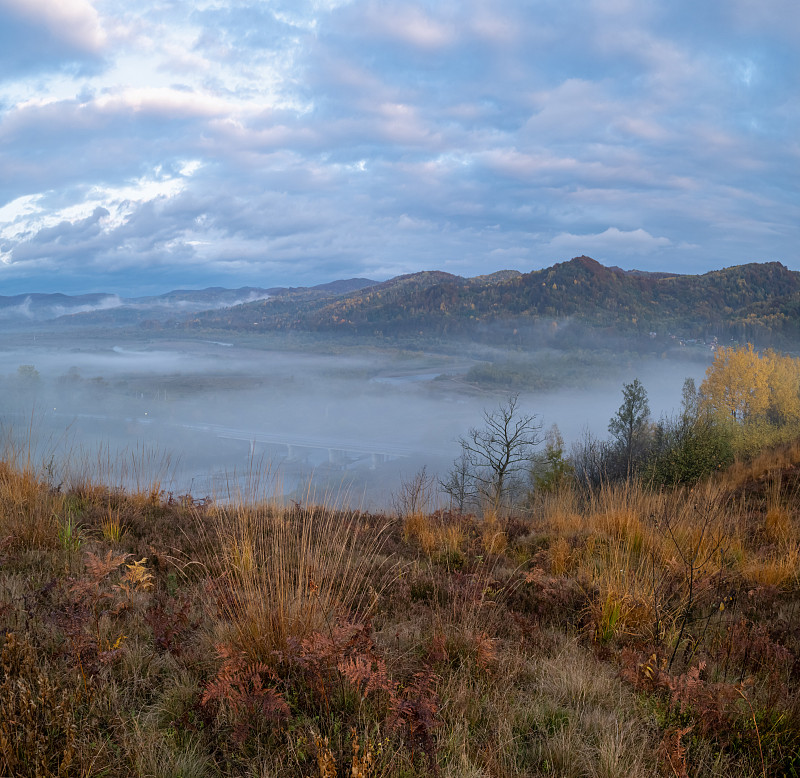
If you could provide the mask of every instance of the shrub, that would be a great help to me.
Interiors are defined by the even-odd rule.
[[[710,418],[703,418],[687,424],[685,419],[660,421],[657,425],[651,454],[643,475],[645,481],[655,485],[673,486],[681,484],[692,484],[729,466],[734,458],[733,432],[730,426],[716,422]]]

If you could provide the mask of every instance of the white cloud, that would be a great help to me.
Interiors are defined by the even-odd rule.
[[[786,41],[797,28],[798,0],[717,0],[712,14],[685,0],[507,0],[140,0],[0,0],[0,18],[20,33],[0,58],[0,207],[0,263],[0,283],[41,267],[80,275],[82,268],[131,268],[131,277],[173,264],[208,275],[233,269],[284,283],[325,280],[337,275],[401,272],[452,263],[472,274],[486,272],[491,262],[512,264],[519,246],[556,259],[587,252],[614,263],[617,256],[649,256],[651,264],[725,256],[730,263],[768,255],[792,263],[800,231],[792,164],[800,158],[800,117],[793,74],[800,71],[800,55]]]
[[[621,230],[615,227],[610,227],[601,233],[582,235],[567,233],[562,233],[554,237],[548,244],[550,248],[562,252],[567,252],[586,254],[592,256],[598,254],[604,257],[613,256],[617,253],[630,254],[649,254],[672,245],[672,241],[665,237],[655,237],[641,228],[629,231]]]
[[[146,88],[127,89],[100,96],[93,102],[98,109],[111,111],[128,110],[165,115],[173,118],[184,116],[210,117],[228,115],[232,106],[227,100],[206,94],[201,94],[165,87],[150,87]],[[258,110],[254,105],[251,110]]]
[[[754,28],[765,29],[783,36],[793,38],[796,44],[796,37],[800,31],[800,5],[794,0],[730,0],[725,4],[733,14],[736,22],[742,30],[750,31]]]
[[[399,40],[412,46],[424,49],[438,49],[449,45],[455,41],[455,31],[452,26],[435,19],[416,6],[388,5],[383,3],[379,5],[371,5],[368,12],[372,29],[381,35]]]
[[[106,44],[106,34],[102,27],[99,15],[89,0],[0,0],[0,10],[5,10],[31,24],[45,27],[54,38],[62,40],[76,48],[92,53],[98,53]]]
[[[118,186],[93,186],[80,193],[74,192],[72,204],[54,207],[48,194],[42,193],[20,197],[0,209],[0,240],[17,245],[36,237],[40,233],[49,229],[78,224],[98,214],[103,214],[95,220],[100,230],[105,233],[110,233],[127,222],[130,217],[143,203],[174,198],[186,189],[189,177],[199,169],[201,163],[192,160],[185,162],[179,176],[163,175],[160,171]],[[11,251],[0,251],[4,263],[8,264],[11,258]]]

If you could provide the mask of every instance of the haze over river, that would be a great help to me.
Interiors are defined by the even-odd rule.
[[[0,350],[0,376],[4,393],[0,413],[7,434],[24,443],[53,478],[63,480],[83,470],[109,484],[141,488],[155,478],[166,492],[225,498],[257,480],[263,493],[276,488],[288,496],[303,496],[310,480],[317,495],[366,508],[387,508],[402,481],[426,465],[428,473],[444,475],[459,452],[457,438],[481,423],[483,410],[495,408],[509,391],[480,389],[463,381],[471,366],[487,359],[487,354],[448,354],[347,348],[331,354],[264,349],[245,344],[193,339],[132,340],[85,338],[78,342],[61,337],[22,335],[7,338]],[[621,358],[608,373],[584,385],[543,392],[520,392],[520,406],[524,412],[538,415],[545,429],[557,423],[568,445],[587,430],[606,438],[608,421],[620,405],[622,384],[638,376],[647,389],[653,418],[677,409],[683,380],[688,375],[701,382],[706,366],[702,359],[651,359],[641,362]]]

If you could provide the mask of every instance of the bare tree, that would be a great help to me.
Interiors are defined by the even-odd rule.
[[[410,479],[402,478],[399,492],[392,497],[393,507],[398,516],[406,516],[420,513],[429,509],[432,498],[434,494],[435,478],[427,473],[427,467],[423,466]]]
[[[613,448],[610,442],[601,440],[592,435],[588,428],[584,428],[582,436],[572,444],[570,459],[577,483],[584,489],[589,492],[602,486],[613,474],[613,467],[609,473],[609,465],[613,458]]]
[[[528,472],[535,447],[541,442],[540,432],[543,426],[538,416],[521,413],[518,407],[519,395],[515,394],[493,411],[484,411],[484,427],[470,429],[467,435],[459,438],[463,456],[476,493],[490,502],[496,512],[520,484],[519,474]]]
[[[446,480],[439,479],[439,485],[450,498],[450,509],[455,510],[462,515],[467,508],[474,504],[476,496],[471,470],[470,459],[464,450],[455,460]]]

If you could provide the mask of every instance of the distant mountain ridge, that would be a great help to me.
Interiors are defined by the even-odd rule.
[[[35,293],[0,296],[0,324],[42,322],[71,317],[71,323],[88,324],[100,323],[127,324],[145,320],[173,317],[181,313],[214,310],[285,295],[318,298],[351,293],[378,282],[362,278],[343,279],[307,288],[274,287],[270,288],[246,287],[231,289],[220,287],[210,287],[200,290],[179,289],[155,296],[127,297],[109,293],[96,293],[75,295]]]
[[[208,329],[247,332],[291,331],[356,335],[369,338],[469,338],[489,342],[526,344],[546,338],[572,338],[578,345],[593,334],[643,337],[672,333],[684,338],[721,338],[800,348],[800,274],[777,262],[745,264],[697,275],[629,270],[605,266],[586,255],[526,274],[512,269],[468,278],[437,270],[402,275],[380,283],[359,277],[310,287],[236,288],[211,287],[201,290],[176,290],[153,297],[124,298],[113,294],[66,295],[27,294],[0,298],[0,327],[55,320],[58,326],[146,326],[152,329]]]
[[[800,341],[800,274],[777,262],[757,263],[731,267],[699,275],[630,271],[604,266],[590,257],[583,256],[524,274],[513,270],[468,279],[437,270],[404,275],[332,298],[296,299],[287,296],[196,315],[191,326],[232,328],[253,331],[284,330],[351,333],[380,337],[409,336],[473,336],[498,323],[515,329],[573,321],[586,329],[629,335],[671,332],[758,340],[762,342]]]

